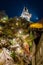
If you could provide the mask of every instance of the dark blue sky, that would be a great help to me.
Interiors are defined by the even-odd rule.
[[[43,18],[43,0],[0,0],[0,10],[5,10],[7,14],[9,17],[20,16],[21,13],[25,5],[29,10],[29,11],[32,15],[32,16],[31,20],[36,21],[38,17],[38,20],[42,18]]]

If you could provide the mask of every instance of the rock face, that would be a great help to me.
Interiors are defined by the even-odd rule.
[[[34,42],[33,46],[32,50],[33,50],[32,63],[32,65],[43,65],[43,33],[42,33],[38,44],[36,45]]]
[[[35,42],[33,42],[32,51],[32,65],[35,65],[35,57],[36,47]]]
[[[43,33],[42,33],[39,43],[36,48],[36,65],[43,65]]]
[[[23,11],[20,17],[24,18],[28,21],[30,21],[31,15],[28,11],[28,10],[25,6],[23,10]]]

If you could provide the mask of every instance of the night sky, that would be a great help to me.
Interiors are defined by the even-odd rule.
[[[28,8],[29,11],[32,15],[31,19],[32,21],[36,21],[42,19],[43,17],[43,0],[0,0],[0,10],[5,10],[7,14],[9,17],[20,16],[24,7],[24,6]]]

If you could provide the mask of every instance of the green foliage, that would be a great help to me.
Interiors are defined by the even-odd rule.
[[[32,44],[34,39],[34,37],[31,30],[31,32],[29,26],[28,26],[29,22],[27,22],[25,19],[22,19],[22,18],[16,18],[16,17],[11,19],[8,19],[8,17],[6,17],[5,19],[2,19],[0,30],[1,31],[0,34],[1,34],[2,31],[2,37],[0,37],[1,40],[3,36],[9,39],[11,38],[12,40],[10,40],[11,45],[13,45],[16,44],[16,41],[17,41],[17,43],[19,42],[22,48],[23,43],[29,44],[31,53],[32,52]],[[20,61],[21,60],[21,64],[20,65],[24,65],[22,63],[24,63],[24,61],[23,60],[21,60],[21,57],[20,60],[18,60],[19,56],[16,55],[16,53],[14,51],[11,51],[11,54],[10,55],[14,60]],[[15,41],[13,41],[13,38],[16,38],[16,40]],[[19,33],[19,30],[21,30],[21,32]],[[25,39],[23,39],[23,35]],[[6,22],[3,22],[3,21],[6,21]],[[30,33],[29,33],[30,30]],[[20,34],[18,35],[18,34]],[[20,38],[18,39],[18,38]],[[7,22],[7,23],[6,23]],[[29,35],[28,35],[29,34]],[[26,38],[25,37],[26,37]]]
[[[13,50],[10,55],[13,59],[16,59],[16,54]]]

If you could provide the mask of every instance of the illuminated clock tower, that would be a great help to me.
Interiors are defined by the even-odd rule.
[[[31,15],[26,7],[25,6],[20,17],[24,18],[28,21],[30,21],[30,19],[32,15]]]

